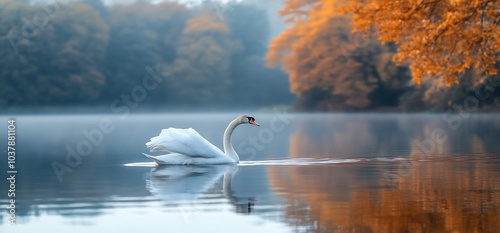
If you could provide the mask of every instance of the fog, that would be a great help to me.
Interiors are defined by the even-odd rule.
[[[288,76],[279,69],[264,66],[268,43],[282,28],[275,9],[279,4],[250,0],[227,3],[206,2],[195,4],[191,1],[169,1],[157,3],[149,2],[84,0],[80,1],[64,1],[4,2],[0,7],[4,16],[0,32],[8,36],[1,42],[3,48],[0,66],[4,72],[0,75],[2,86],[0,105],[3,112],[16,111],[28,112],[54,109],[58,111],[97,111],[129,108],[139,111],[178,111],[262,108],[278,105],[292,105],[295,98],[289,91]],[[272,18],[276,23],[269,23]]]
[[[376,39],[353,33],[352,16],[341,14],[320,14],[315,11],[323,8],[302,8],[308,1],[296,2],[255,0],[221,1],[173,0],[169,1],[89,0],[6,0],[0,2],[0,46],[0,113],[17,112],[116,112],[127,108],[136,112],[163,111],[236,111],[248,109],[268,109],[274,106],[285,106],[299,111],[370,112],[460,112],[462,108],[484,111],[497,111],[500,105],[499,75],[477,77],[472,70],[460,75],[459,83],[447,87],[441,78],[429,78],[417,85],[407,64],[399,64],[392,59],[398,52],[398,44],[382,43]],[[314,14],[323,15],[315,20]]]

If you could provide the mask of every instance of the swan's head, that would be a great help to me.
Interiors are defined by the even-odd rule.
[[[246,114],[243,115],[238,118],[240,118],[240,122],[243,124],[250,124],[258,126],[260,126],[256,121],[255,123],[255,118],[250,116]]]

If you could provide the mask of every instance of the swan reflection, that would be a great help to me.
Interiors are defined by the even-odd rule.
[[[231,189],[231,184],[233,176],[238,172],[238,166],[234,164],[227,164],[223,165],[187,166],[162,166],[156,167],[151,170],[149,180],[147,180],[147,188],[150,192],[168,205],[199,205],[205,203],[221,203],[217,200],[226,199],[230,204],[236,208],[236,212],[241,213],[248,213],[252,212],[255,200],[253,197],[246,198],[240,197],[236,197]],[[206,202],[201,200],[208,200]]]

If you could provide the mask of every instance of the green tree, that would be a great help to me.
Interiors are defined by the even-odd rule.
[[[183,31],[176,50],[177,57],[172,66],[173,75],[169,80],[172,89],[175,90],[175,98],[181,102],[198,105],[215,104],[220,104],[227,101],[228,87],[232,84],[229,77],[230,59],[233,53],[241,48],[241,44],[231,39],[229,29],[225,22],[221,21],[209,4],[205,4],[200,8],[198,13],[188,21],[186,26]]]
[[[164,65],[171,64],[177,57],[177,45],[180,37],[191,14],[185,6],[172,2],[166,2],[154,5],[146,2],[138,2],[131,5],[117,5],[111,6],[109,10],[110,16],[110,31],[111,43],[109,44],[106,62],[108,79],[114,84],[109,86],[107,96],[108,100],[117,98],[123,93],[129,92],[135,85],[142,85],[142,78],[147,74],[145,68],[149,66],[154,68],[157,64]],[[160,103],[168,102],[171,91],[166,84],[151,91],[151,97],[146,100],[151,103],[156,101]]]
[[[1,28],[2,34],[7,35],[0,40],[2,47],[15,49],[3,51],[4,56],[0,63],[2,89],[7,90],[8,96],[1,101],[5,105],[12,105],[16,104],[27,105],[39,104],[44,105],[57,105],[73,103],[92,103],[100,96],[102,88],[105,84],[105,78],[102,72],[102,66],[108,41],[108,27],[96,11],[86,5],[78,3],[69,3],[64,5],[64,11],[59,6],[20,4],[8,3],[2,6],[2,24],[10,25],[10,29]]]
[[[241,42],[241,49],[232,54],[231,60],[230,75],[232,81],[229,95],[238,97],[229,102],[235,106],[244,102],[253,105],[261,105],[288,104],[293,99],[293,95],[289,92],[289,85],[286,74],[277,68],[270,68],[265,66],[265,57],[269,40],[269,21],[266,12],[247,1],[232,4],[231,10],[226,11],[224,17],[229,27],[232,40]],[[270,98],[270,93],[272,93],[273,98]]]

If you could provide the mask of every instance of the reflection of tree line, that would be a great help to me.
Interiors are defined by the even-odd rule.
[[[299,233],[305,228],[313,232],[353,231],[368,232],[497,232],[500,228],[498,217],[500,213],[500,164],[490,159],[498,152],[498,148],[491,150],[491,144],[495,145],[492,128],[498,130],[499,126],[495,124],[493,118],[482,120],[479,116],[471,119],[468,126],[464,126],[463,131],[452,131],[457,134],[450,134],[447,142],[440,145],[432,155],[423,155],[415,145],[415,141],[425,139],[436,126],[443,127],[440,116],[430,119],[436,119],[435,124],[395,118],[391,120],[417,125],[410,126],[414,129],[413,137],[407,145],[411,155],[404,167],[396,162],[339,166],[330,167],[324,166],[315,167],[299,166],[288,169],[269,167],[270,184],[286,199],[285,221],[296,226]],[[319,155],[342,151],[338,147],[351,148],[356,142],[347,145],[345,140],[330,133],[313,133],[311,129],[323,122],[301,124],[297,132],[290,137],[290,158]],[[358,134],[360,139],[357,143],[377,144],[379,132],[373,130],[372,124],[365,122],[367,124],[342,124],[347,128],[345,137],[350,138]],[[397,175],[390,185],[384,174],[385,170],[392,170]],[[452,149],[465,143],[465,148]],[[463,155],[456,155],[460,149]],[[316,140],[329,135],[326,139]],[[402,124],[397,128],[402,128],[406,124]],[[324,142],[330,140],[329,144]]]
[[[298,117],[296,121],[299,127],[298,132],[291,136],[291,141],[296,143],[290,144],[292,150],[299,150],[305,154],[299,155],[298,153],[297,158],[306,157],[322,158],[326,157],[345,158],[378,156],[377,153],[389,156],[394,156],[393,151],[396,146],[401,151],[408,146],[408,129],[404,127],[405,122],[404,118],[391,117],[375,114],[370,117],[368,122],[366,115],[362,114],[328,114],[326,115],[314,115],[304,118]]]

